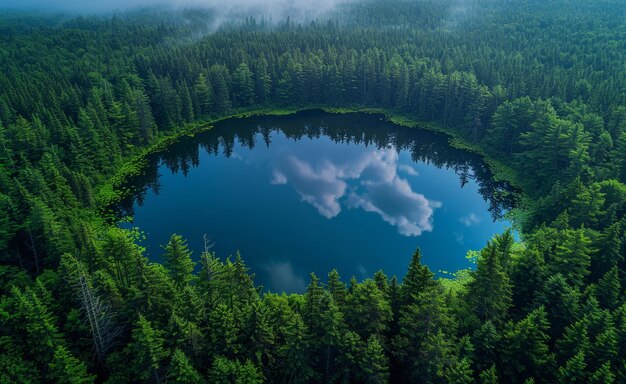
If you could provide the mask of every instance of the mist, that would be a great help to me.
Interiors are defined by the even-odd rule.
[[[81,0],[3,0],[0,9],[6,9],[75,14],[100,14],[126,11],[139,8],[152,7],[170,7],[174,8],[203,7],[216,9],[223,16],[235,13],[242,15],[271,17],[275,19],[282,19],[287,18],[311,20],[328,14],[340,4],[344,4],[352,0],[93,0],[89,1]]]

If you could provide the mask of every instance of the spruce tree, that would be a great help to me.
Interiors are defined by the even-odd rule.
[[[55,351],[53,360],[49,364],[50,371],[49,374],[49,380],[56,383],[63,384],[85,384],[94,383],[95,379],[95,376],[88,373],[84,363],[72,355],[68,349],[62,346],[57,346]]]
[[[126,353],[129,359],[131,376],[141,381],[154,380],[158,382],[164,378],[162,370],[167,353],[164,349],[163,331],[155,330],[150,321],[140,314],[138,319],[132,332],[131,342],[126,346]]]
[[[203,382],[201,377],[191,364],[184,353],[180,349],[176,349],[172,354],[172,355],[167,374],[168,379],[167,382],[186,384],[199,384]]]
[[[566,362],[565,366],[561,366],[558,371],[558,379],[559,383],[582,383],[586,381],[587,375],[585,369],[586,369],[585,356],[584,352],[581,351]]]
[[[489,320],[496,324],[503,322],[506,318],[511,305],[512,295],[511,287],[508,276],[505,271],[501,267],[498,254],[497,249],[494,243],[490,242],[481,252],[477,268],[473,275],[474,279],[468,283],[468,287],[466,300],[469,306],[469,310],[482,322]]]
[[[407,273],[402,282],[401,289],[402,305],[408,305],[416,303],[418,296],[428,287],[433,286],[433,275],[427,266],[421,265],[421,253],[419,248],[414,252],[409,265]]]
[[[187,243],[180,235],[173,234],[170,239],[167,245],[163,247],[165,251],[163,255],[164,261],[164,266],[169,270],[173,280],[179,286],[187,285],[192,280],[192,272],[196,264],[191,259],[191,252],[188,248]]]

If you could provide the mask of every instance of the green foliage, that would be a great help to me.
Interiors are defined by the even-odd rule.
[[[230,360],[221,356],[218,356],[213,363],[208,375],[210,382],[218,384],[259,384],[263,382],[262,377],[253,364],[249,361],[242,363],[238,361]]]
[[[392,316],[391,309],[385,295],[378,287],[373,280],[369,279],[357,285],[352,293],[347,296],[346,303],[346,307],[349,308],[348,315],[346,319],[351,325],[354,330],[364,339],[371,335],[381,334],[387,330],[387,325]]]
[[[500,323],[504,321],[512,299],[511,285],[507,274],[501,265],[501,258],[495,243],[491,242],[482,250],[478,263],[477,269],[474,275],[474,279],[468,283],[467,299],[466,299],[470,312],[474,314],[481,322],[487,321],[491,321],[495,323]]]
[[[162,374],[163,363],[167,353],[164,348],[164,340],[162,337],[162,331],[156,330],[152,325],[143,315],[139,315],[139,317],[132,332],[132,338],[126,349],[126,353],[130,362],[131,375],[142,381],[153,379],[159,381],[159,378]]]
[[[168,371],[168,382],[180,383],[197,384],[203,383],[201,377],[197,371],[193,367],[185,355],[180,349],[176,349],[172,354],[171,360]]]
[[[427,266],[421,265],[421,257],[420,250],[416,249],[410,262],[407,274],[404,279],[401,289],[401,295],[403,304],[407,305],[416,303],[418,296],[427,288],[433,285],[433,275]]]
[[[52,382],[63,384],[83,384],[94,383],[96,377],[87,373],[85,363],[72,356],[70,352],[63,346],[58,346],[55,351],[53,360],[49,364],[50,370],[49,377]]]
[[[182,286],[188,284],[192,277],[192,272],[196,264],[191,259],[191,251],[189,251],[185,240],[180,235],[173,234],[168,243],[163,249],[165,251],[163,255],[164,261],[164,265],[169,271],[175,283]]]
[[[539,308],[529,313],[528,316],[518,322],[507,324],[503,339],[505,347],[503,353],[502,361],[504,374],[510,381],[518,381],[524,378],[541,378],[545,366],[550,366],[553,358],[549,352],[548,342],[550,338],[548,333],[550,324],[548,322],[546,312],[543,307]],[[543,375],[550,373],[550,370]]]
[[[558,381],[561,383],[567,383],[586,382],[586,375],[585,371],[586,365],[584,360],[585,358],[584,352],[580,352],[567,361],[565,366],[560,367],[558,373]]]

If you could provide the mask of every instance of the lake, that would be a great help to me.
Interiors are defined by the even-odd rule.
[[[204,246],[203,234],[209,236],[218,257],[225,258],[239,251],[255,276],[255,283],[275,292],[304,292],[311,271],[324,279],[331,269],[337,268],[343,279],[371,277],[380,268],[389,276],[403,277],[415,247],[422,248],[422,262],[439,275],[472,266],[466,256],[467,250],[479,250],[494,234],[503,232],[511,224],[501,218],[502,212],[511,208],[510,188],[504,183],[494,181],[488,168],[479,156],[448,146],[448,136],[420,129],[403,127],[387,122],[379,115],[359,114],[330,114],[319,111],[305,111],[294,115],[223,120],[212,129],[193,137],[186,137],[164,151],[150,156],[145,175],[128,181],[136,193],[116,208],[119,214],[133,217],[124,227],[137,227],[147,235],[144,245],[151,260],[161,261],[162,247],[173,232],[185,236],[197,261]]]

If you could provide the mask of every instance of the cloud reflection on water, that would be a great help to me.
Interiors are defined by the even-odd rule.
[[[271,183],[277,185],[291,185],[304,201],[315,207],[321,215],[329,219],[337,216],[342,211],[342,204],[346,207],[376,213],[386,222],[396,227],[399,233],[406,236],[419,236],[425,231],[432,231],[434,209],[440,207],[441,203],[427,199],[423,194],[415,193],[406,179],[399,176],[398,172],[401,171],[410,176],[417,176],[415,169],[405,164],[399,165],[399,153],[391,148],[376,149],[359,147],[356,152],[311,151],[307,150],[300,151],[296,154],[291,151],[280,151],[278,156],[272,160],[272,174]]]
[[[305,292],[306,284],[304,278],[296,274],[291,263],[291,262],[286,261],[284,262],[272,262],[267,264],[263,267],[268,274],[273,290],[279,292]]]

